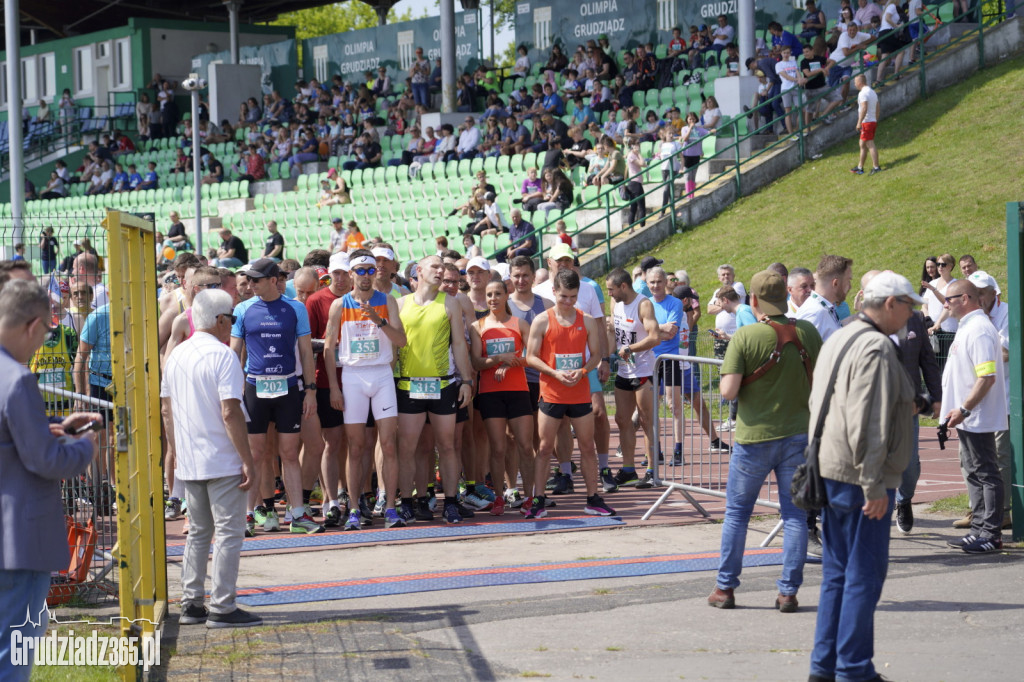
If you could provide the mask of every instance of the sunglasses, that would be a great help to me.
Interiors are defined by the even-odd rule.
[[[967,294],[965,293],[960,293],[962,294],[950,295],[945,296],[946,301],[950,301],[961,297],[967,296]]]
[[[222,285],[219,281],[214,283],[198,284],[194,285],[200,289],[220,289]]]
[[[446,279],[442,279],[442,284],[452,286],[456,286],[461,282],[458,280]]]
[[[948,267],[952,265],[950,263],[940,262],[936,262],[937,266],[942,267]]]
[[[233,325],[234,324],[235,324],[237,320],[237,316],[231,313],[222,313],[217,316],[218,318],[221,317],[228,317]]]
[[[360,276],[375,275],[377,271],[377,267],[369,267],[365,268],[359,267],[361,268],[355,268],[351,271]]]

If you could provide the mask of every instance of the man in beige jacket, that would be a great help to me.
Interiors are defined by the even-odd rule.
[[[880,679],[873,666],[873,616],[887,572],[890,528],[895,492],[911,454],[914,405],[914,389],[890,335],[903,331],[915,305],[923,302],[907,279],[890,271],[877,274],[865,285],[863,306],[858,318],[832,335],[822,349],[815,370],[811,399],[810,432],[814,431],[833,369],[839,367],[821,438],[819,461],[829,501],[822,511],[824,542],[821,591],[810,675],[811,682],[839,679],[860,680]],[[844,352],[846,341],[856,334],[860,334]]]

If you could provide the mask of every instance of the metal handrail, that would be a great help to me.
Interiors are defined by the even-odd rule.
[[[804,111],[811,106],[815,106],[832,92],[843,87],[841,83],[812,98],[802,95],[788,115],[797,117],[798,130],[792,135],[785,135],[744,159],[739,158],[741,145],[756,135],[763,134],[768,125],[764,124],[743,136],[739,135],[738,116],[729,120],[724,128],[732,127],[735,139],[732,143],[701,160],[701,164],[714,160],[723,160],[730,151],[735,167],[710,176],[707,181],[694,187],[694,193],[715,183],[725,176],[734,174],[738,195],[742,194],[742,167],[767,154],[773,153],[796,137],[799,149],[801,165],[806,161],[806,133],[809,129],[804,120]],[[605,214],[567,233],[574,237],[602,223],[605,227],[605,235],[591,246],[578,252],[581,263],[588,254],[603,248],[606,270],[612,267],[612,240],[632,231],[641,221],[622,225],[621,229],[613,234],[611,227],[612,206],[610,194],[635,178],[664,167],[664,163],[674,163],[679,151],[670,158],[660,159],[636,175],[626,177],[622,182],[601,191],[592,199],[580,201],[557,219],[564,219],[573,214],[579,215],[579,211],[605,208]],[[951,49],[960,47],[977,32],[979,46],[979,68],[985,68],[984,47],[984,30],[987,18],[989,26],[1004,18],[1004,10],[993,13],[984,14],[976,29],[964,32],[957,40],[933,48],[930,53],[923,48],[927,38],[935,29],[919,33],[917,39],[886,56],[886,63],[893,61],[897,55],[916,48],[921,49],[917,62],[905,65],[889,77],[900,76],[919,66],[922,97],[927,97],[925,74],[927,61],[935,59]],[[670,203],[662,206],[662,210],[668,207],[673,217],[683,197],[677,194],[675,184],[678,173],[669,173],[669,179],[656,182],[650,190],[645,190],[644,197],[669,187]],[[538,226],[524,237],[532,237],[537,245],[535,256],[543,260],[544,250],[543,235],[549,232],[555,221],[550,221]],[[877,38],[858,54],[851,79],[858,75],[868,73],[876,64],[865,65],[862,58],[869,46],[876,44]],[[953,3],[947,2],[930,9],[927,13],[938,23],[938,7]],[[782,98],[782,93],[758,105],[766,108]],[[978,8],[954,16],[950,24],[976,12]],[[637,197],[630,202],[614,207],[619,212],[641,197]],[[676,232],[675,218],[671,232]],[[494,259],[498,251],[488,257]],[[910,25],[916,18],[903,26]]]

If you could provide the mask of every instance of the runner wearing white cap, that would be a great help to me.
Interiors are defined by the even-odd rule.
[[[399,265],[397,257],[392,246],[383,242],[372,249],[372,254],[376,261],[376,276],[374,282],[374,288],[397,299],[409,293],[409,290],[393,281],[394,276],[398,273]]]

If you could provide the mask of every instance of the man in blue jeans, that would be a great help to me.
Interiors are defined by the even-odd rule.
[[[748,522],[766,479],[771,472],[775,473],[782,518],[785,526],[782,576],[777,583],[779,591],[774,606],[782,612],[791,613],[798,609],[796,594],[802,583],[807,544],[806,513],[793,505],[790,495],[791,480],[796,467],[804,461],[809,414],[808,401],[811,391],[811,373],[822,343],[816,328],[807,321],[790,322],[787,318],[787,292],[785,280],[774,271],[762,271],[753,276],[750,287],[752,311],[760,322],[737,329],[727,349],[721,370],[720,394],[727,400],[739,399],[734,445],[729,464],[726,510],[721,543],[721,556],[716,586],[707,601],[712,607],[730,609],[735,607],[734,589],[739,586]]]
[[[814,375],[809,424],[813,429],[823,408],[834,367],[839,366],[821,437],[819,464],[829,500],[822,512],[823,550],[822,581],[809,682],[882,680],[873,667],[874,637],[874,613],[887,572],[891,519],[896,489],[909,460],[912,446],[915,387],[901,361],[899,350],[889,336],[904,328],[921,299],[907,279],[891,271],[875,275],[865,286],[862,309],[854,321],[831,335],[823,347]]]

